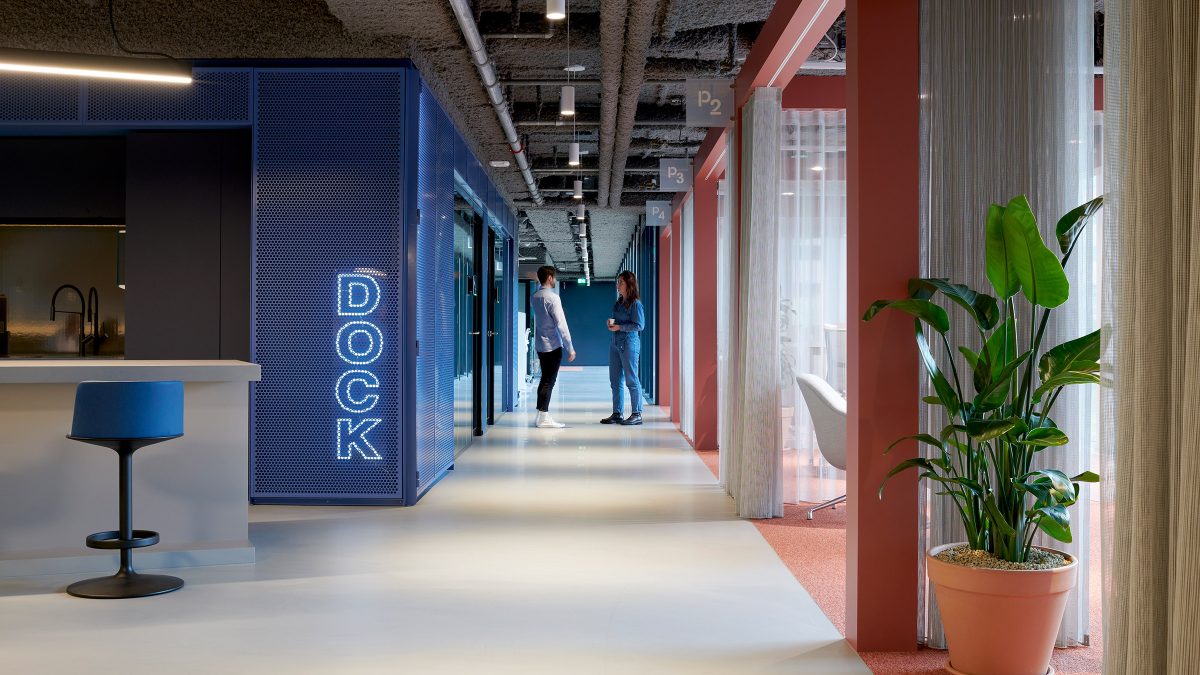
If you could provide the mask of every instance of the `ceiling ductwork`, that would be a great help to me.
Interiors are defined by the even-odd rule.
[[[655,0],[629,0],[628,20],[625,35],[623,62],[611,174],[607,204],[621,204],[624,172],[646,67],[646,56],[653,34],[659,3]]]
[[[610,130],[615,130],[617,117],[624,56],[622,44],[626,29],[628,9],[628,0],[607,0],[601,18],[600,50],[601,58],[601,79],[599,163],[597,206],[602,207],[608,206],[615,136]]]
[[[527,159],[524,148],[510,114],[508,103],[473,16],[468,0],[449,0],[452,9],[479,75],[517,165],[523,177],[532,200],[539,205],[543,200],[539,192]]]

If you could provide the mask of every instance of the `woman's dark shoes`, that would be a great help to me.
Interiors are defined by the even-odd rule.
[[[643,423],[642,417],[641,413],[633,413],[629,417],[618,422],[619,424],[628,426],[637,425],[642,425]]]
[[[624,420],[621,414],[614,412],[608,417],[601,420],[601,424],[622,424]]]

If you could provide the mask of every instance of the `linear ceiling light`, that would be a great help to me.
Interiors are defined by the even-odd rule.
[[[96,78],[101,78],[179,84],[192,84],[192,70],[190,65],[170,59],[159,59],[103,56],[34,50],[0,48],[0,71]]]
[[[566,0],[547,0],[546,5],[546,19],[551,20],[563,20],[566,16]]]

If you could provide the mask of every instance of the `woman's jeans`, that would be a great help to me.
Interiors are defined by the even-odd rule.
[[[624,402],[624,392],[621,381],[629,391],[633,413],[640,414],[643,408],[641,385],[637,374],[640,360],[640,339],[634,334],[622,341],[613,343],[610,348],[609,375],[613,399],[613,412],[623,414]]]

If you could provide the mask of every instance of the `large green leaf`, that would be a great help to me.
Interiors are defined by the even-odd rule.
[[[1095,483],[1100,481],[1100,476],[1093,472],[1089,471],[1085,471],[1071,478],[1071,481],[1076,482],[1082,482]]]
[[[1013,255],[1009,250],[1009,244],[1004,232],[1003,218],[1005,207],[993,203],[989,208],[985,224],[985,244],[986,274],[995,291],[998,298],[1002,300],[1012,297],[1020,290],[1020,282],[1016,274]]]
[[[1026,351],[1016,358],[1008,362],[983,390],[979,392],[974,401],[975,408],[982,411],[992,410],[1001,406],[1007,401],[1010,384],[1021,364],[1030,356],[1032,352]]]
[[[1069,440],[1066,434],[1059,429],[1048,427],[1040,427],[1030,430],[1023,440],[1024,445],[1044,447],[1065,445]]]
[[[1091,333],[1056,346],[1046,352],[1039,361],[1039,374],[1041,381],[1045,382],[1054,377],[1068,372],[1091,373],[1098,372],[1101,349],[1101,331],[1097,329]]]
[[[1006,320],[988,337],[984,347],[979,354],[978,360],[973,369],[973,381],[977,392],[982,391],[1002,372],[1006,365],[1016,358],[1017,345],[1014,321]]]
[[[883,454],[887,454],[898,445],[903,442],[909,440],[914,440],[928,444],[944,451],[944,445],[939,439],[928,434],[917,434],[902,437],[891,443],[885,450]]]
[[[1020,418],[972,420],[968,421],[966,425],[968,434],[977,442],[986,442],[1003,435],[1015,427]]]
[[[1100,379],[1098,375],[1087,373],[1065,373],[1053,377],[1040,385],[1034,392],[1033,402],[1038,404],[1047,392],[1060,387],[1077,384],[1100,384]]]
[[[915,298],[927,299],[939,291],[968,312],[980,328],[987,331],[995,326],[1000,316],[998,304],[994,297],[977,292],[962,284],[955,284],[946,279],[936,278],[916,278],[909,281],[910,294]]]
[[[884,309],[895,309],[911,315],[925,322],[940,334],[949,331],[949,319],[943,308],[928,300],[910,298],[899,300],[880,300],[872,303],[863,317],[863,321],[869,321]]]
[[[1048,485],[1056,498],[1063,501],[1073,501],[1076,496],[1076,492],[1071,480],[1062,471],[1051,469],[1044,469],[1031,472],[1021,478],[1027,483],[1032,482]]]
[[[928,472],[935,472],[936,467],[927,458],[917,457],[904,460],[891,469],[880,486],[878,493],[879,498],[882,499],[884,489],[888,481],[896,475],[908,469],[918,467]]]
[[[1012,199],[1003,211],[1002,224],[1007,256],[1011,262],[1012,268],[1027,299],[1034,305],[1049,308],[1057,307],[1067,300],[1069,295],[1069,283],[1060,261],[1045,244],[1035,218],[1025,197],[1021,195]]]
[[[993,525],[1001,534],[1010,537],[1015,534],[1015,530],[998,507],[995,501],[994,495],[989,495],[983,501],[984,506]]]
[[[1103,194],[1071,210],[1058,221],[1056,228],[1056,237],[1062,254],[1066,255],[1071,249],[1076,239],[1091,218],[1103,205]]]
[[[1060,505],[1048,505],[1035,509],[1038,515],[1036,521],[1038,527],[1051,537],[1065,543],[1072,543],[1072,537],[1069,514],[1066,508]]]
[[[947,412],[952,415],[961,409],[961,402],[954,388],[940,371],[929,347],[928,342],[921,328],[920,322],[914,322],[916,340],[922,360],[925,365],[936,392]]]

